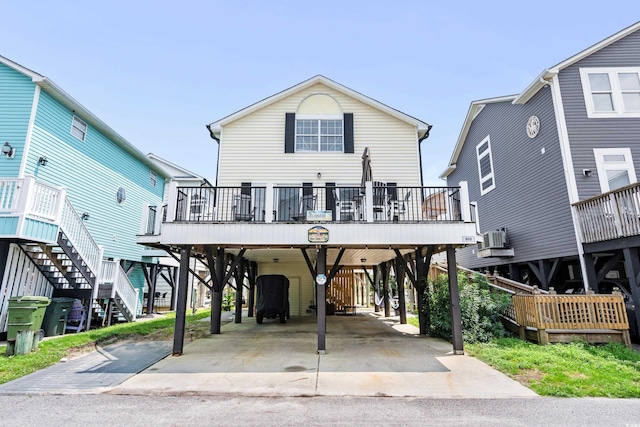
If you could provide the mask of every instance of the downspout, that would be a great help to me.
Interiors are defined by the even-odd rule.
[[[422,141],[428,138],[431,130],[433,126],[432,125],[428,125],[427,131],[425,133],[418,141],[419,157],[420,179],[420,186],[422,187],[424,186],[423,177],[422,161],[421,152],[421,145]]]
[[[215,140],[217,143],[218,148],[217,159],[216,171],[215,186],[216,187],[218,186],[218,182],[219,166],[220,160],[219,156],[220,150],[220,139],[217,137],[215,135],[209,124],[206,125],[206,127],[209,132],[211,138]]]

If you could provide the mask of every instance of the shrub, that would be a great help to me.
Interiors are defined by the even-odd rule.
[[[509,295],[490,293],[487,279],[483,276],[477,275],[470,281],[465,273],[458,273],[458,280],[460,299],[461,317],[463,340],[470,343],[481,342],[487,342],[493,338],[498,338],[504,336],[505,332],[499,316],[511,303]],[[441,274],[434,281],[430,279],[424,296],[428,299],[430,306],[430,335],[451,340],[452,336],[448,278],[447,274]]]

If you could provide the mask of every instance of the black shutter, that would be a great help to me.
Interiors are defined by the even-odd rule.
[[[335,221],[336,219],[335,204],[335,200],[333,195],[333,191],[335,188],[335,183],[326,183],[326,198],[325,196],[326,201],[325,210],[331,210],[332,212],[332,220]]]
[[[312,183],[306,182],[308,183],[303,183],[303,196],[313,195],[313,183]]]
[[[353,113],[344,113],[344,118],[343,122],[344,126],[344,153],[354,153],[354,144],[353,121]]]
[[[387,194],[390,200],[398,200],[397,193],[397,183],[393,182],[387,182],[386,187],[387,185]]]
[[[241,194],[250,195],[251,195],[251,182],[242,182],[241,185]]]
[[[294,153],[295,149],[295,113],[286,113],[285,124],[285,153]]]

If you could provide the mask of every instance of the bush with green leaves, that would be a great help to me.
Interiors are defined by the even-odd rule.
[[[458,276],[463,340],[468,343],[487,342],[494,338],[502,337],[505,333],[500,317],[500,313],[504,312],[511,303],[510,296],[506,294],[494,293],[490,292],[487,279],[481,275],[476,275],[470,280],[465,273],[459,273]],[[434,280],[429,280],[425,292],[425,299],[429,300],[430,314],[430,335],[452,340],[451,314],[448,279],[447,274],[441,274]]]

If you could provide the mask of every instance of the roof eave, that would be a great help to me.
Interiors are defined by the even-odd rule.
[[[383,111],[401,120],[417,127],[418,131],[428,132],[430,125],[427,123],[386,105],[338,83],[321,75],[317,75],[311,78],[251,105],[227,116],[208,125],[209,131],[219,136],[221,127],[241,118],[245,116],[318,83],[323,84],[333,89],[346,94],[366,104]]]

